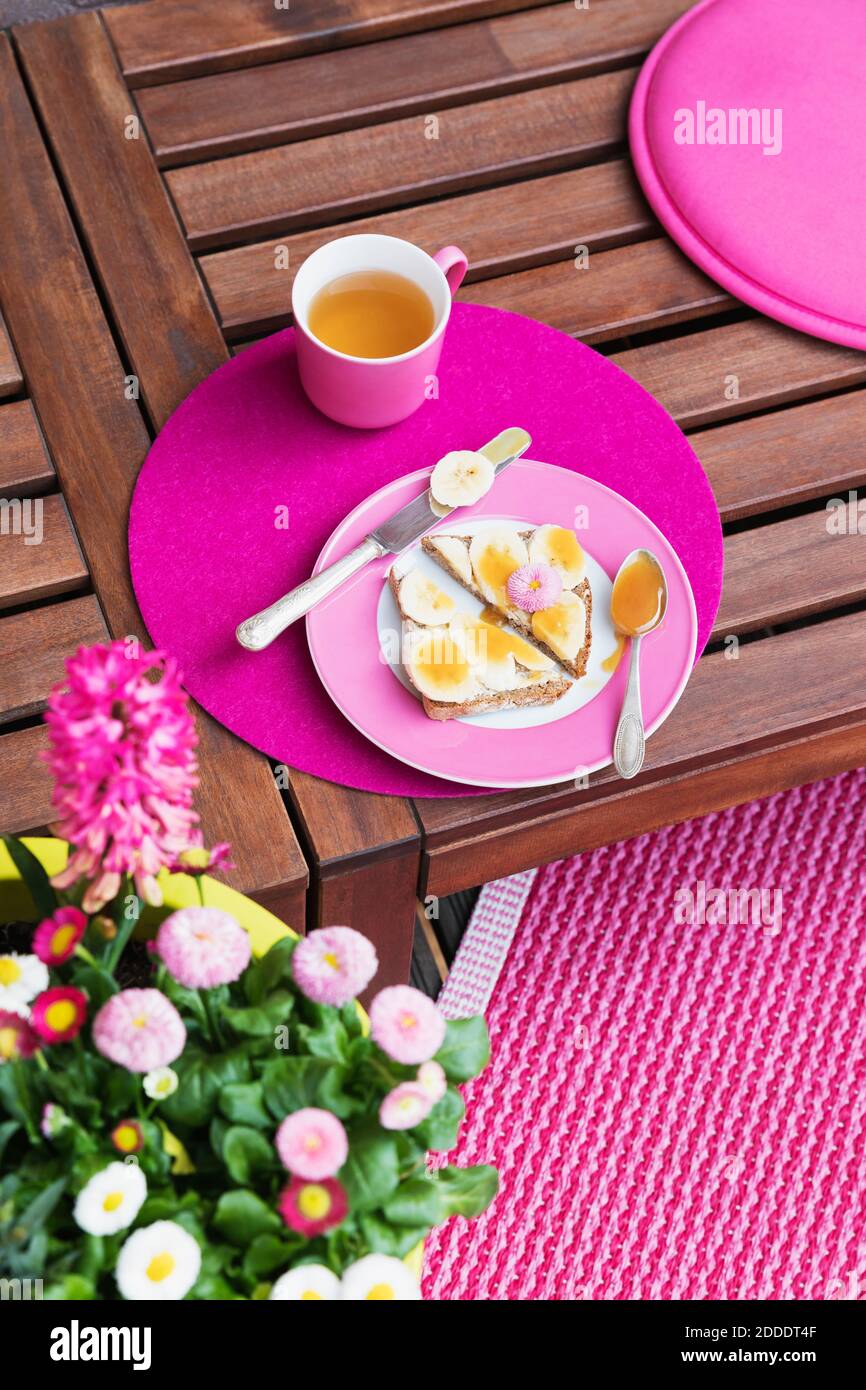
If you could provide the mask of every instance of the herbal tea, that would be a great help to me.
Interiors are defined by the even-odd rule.
[[[340,276],[314,294],[308,313],[308,325],[312,334],[328,347],[353,357],[384,358],[400,355],[419,347],[432,334],[435,324],[433,307],[427,295],[411,280],[393,272],[378,270],[364,270]]]

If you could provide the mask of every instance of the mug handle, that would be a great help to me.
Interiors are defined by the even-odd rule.
[[[438,251],[432,258],[445,275],[453,299],[468,270],[468,260],[465,254],[455,245],[449,245]]]

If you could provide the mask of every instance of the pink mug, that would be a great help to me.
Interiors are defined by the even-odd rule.
[[[379,234],[344,236],[319,248],[304,261],[294,279],[292,299],[297,357],[301,381],[310,400],[322,413],[342,424],[360,428],[379,428],[395,424],[409,416],[430,396],[451,311],[452,298],[467,272],[467,258],[456,246],[448,246],[432,256],[407,241]],[[319,290],[340,276],[363,270],[388,270],[410,279],[426,293],[434,309],[434,327],[429,337],[414,350],[389,358],[363,358],[347,355],[324,344],[310,332],[308,318],[312,300]]]

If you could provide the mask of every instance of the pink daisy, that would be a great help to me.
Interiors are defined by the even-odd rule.
[[[438,1062],[432,1060],[422,1064],[419,1068],[417,1075],[417,1082],[430,1098],[433,1104],[437,1103],[444,1096],[447,1089],[447,1078],[444,1070]]]
[[[530,563],[517,569],[509,576],[506,587],[508,596],[514,605],[522,610],[530,613],[540,611],[555,604],[562,591],[562,579],[558,572],[550,566],[539,563]]]
[[[98,1051],[105,1057],[132,1072],[143,1073],[168,1065],[180,1055],[186,1043],[186,1030],[178,1011],[167,997],[158,989],[126,989],[112,996],[97,1013],[93,1023],[93,1041]]]
[[[88,920],[86,915],[77,908],[70,906],[58,908],[51,917],[44,920],[37,926],[33,939],[33,951],[45,965],[56,966],[63,964],[69,959],[84,936]]]
[[[326,1110],[315,1108],[305,1108],[286,1117],[277,1130],[275,1142],[280,1159],[287,1170],[298,1177],[314,1181],[334,1176],[344,1164],[348,1155],[348,1140],[345,1129],[338,1118]]]
[[[170,972],[181,984],[189,988],[213,988],[236,981],[250,961],[251,947],[249,935],[231,915],[218,909],[209,907],[189,907],[173,913],[160,925],[156,940],[156,950]]]
[[[306,996],[317,1003],[339,1007],[356,997],[367,985],[374,976],[378,967],[378,959],[372,943],[359,932],[344,926],[334,926],[314,931],[299,942],[292,956],[293,975],[298,986]]]
[[[229,843],[221,842],[209,850],[203,846],[193,846],[180,853],[172,871],[196,877],[218,870],[230,870],[235,867],[230,858],[231,847]]]
[[[310,1239],[331,1230],[343,1221],[348,1211],[348,1202],[345,1191],[341,1184],[333,1178],[311,1183],[294,1176],[291,1181],[281,1194],[278,1206],[282,1218],[291,1229]]]
[[[384,1053],[395,1061],[409,1065],[428,1061],[440,1049],[445,1036],[445,1021],[437,1007],[428,997],[410,986],[393,986],[382,990],[374,999],[370,1007],[371,1036]]]
[[[54,987],[44,991],[34,1000],[31,1007],[30,1022],[32,1028],[43,1041],[50,1044],[64,1043],[73,1040],[79,1032],[85,1021],[87,1009],[87,998],[81,991],[73,987]]]
[[[27,1020],[17,1013],[4,1009],[0,1009],[0,1063],[31,1057],[39,1048],[39,1039]]]
[[[429,1114],[433,1106],[433,1100],[421,1086],[411,1081],[399,1085],[389,1092],[382,1101],[379,1112],[379,1118],[383,1128],[390,1130],[399,1130],[410,1129],[421,1123]]]

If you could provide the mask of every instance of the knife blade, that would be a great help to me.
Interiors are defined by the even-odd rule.
[[[396,554],[415,542],[442,519],[465,508],[433,509],[429,487],[368,535],[360,545],[266,608],[240,624],[236,630],[237,641],[249,651],[263,650],[288,627],[332,593],[373,559],[378,559],[390,552]],[[480,450],[494,465],[496,476],[530,448],[531,438],[524,429],[513,427],[503,431]]]

